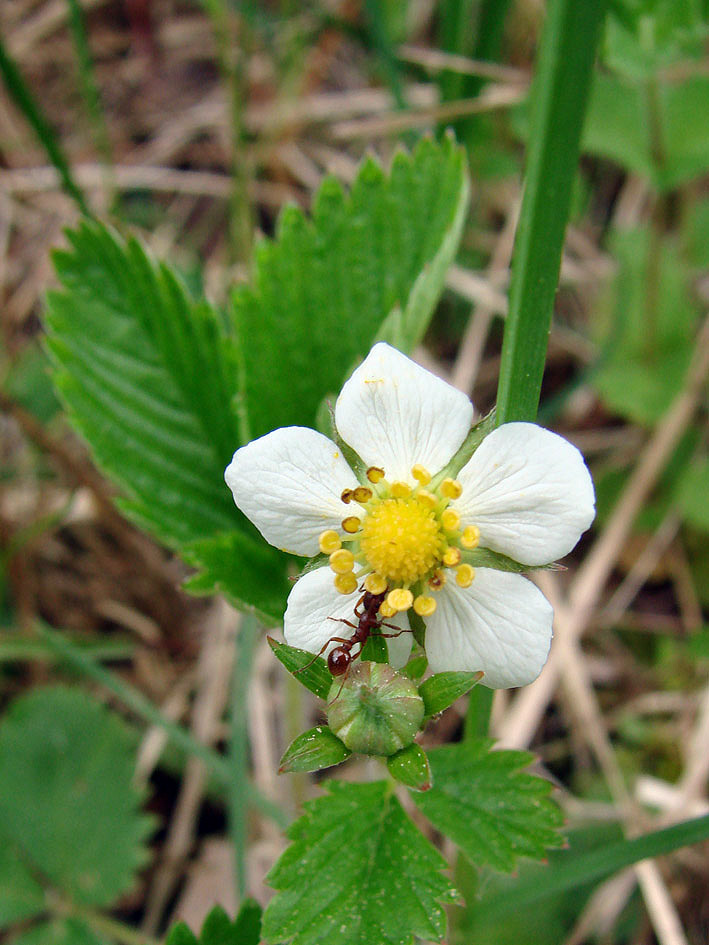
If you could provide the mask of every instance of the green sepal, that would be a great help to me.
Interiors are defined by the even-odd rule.
[[[484,676],[483,672],[443,672],[435,674],[424,681],[419,688],[419,692],[424,702],[426,718],[429,718],[442,712],[455,702],[458,698],[470,691]]]
[[[429,486],[433,490],[447,477],[455,478],[460,471],[469,461],[486,436],[496,428],[496,409],[494,406],[489,413],[472,427],[462,444],[447,465],[435,475]]]
[[[313,657],[313,654],[281,643],[269,636],[268,641],[274,654],[290,674],[299,682],[316,695],[326,700],[333,680],[326,663],[321,657]]]
[[[279,773],[304,772],[317,771],[340,763],[348,758],[351,752],[337,736],[326,726],[316,726],[295,738],[283,755],[280,762]]]
[[[426,627],[425,623],[422,617],[419,615],[411,608],[407,613],[407,617],[415,640],[422,648],[424,646]]]
[[[553,562],[537,565],[523,564],[503,554],[487,548],[477,548],[469,551],[462,550],[462,560],[476,568],[488,568],[506,572],[525,573],[534,570],[565,570],[563,566]]]
[[[426,753],[418,744],[412,743],[387,759],[387,765],[390,775],[401,783],[416,791],[428,791],[432,786],[432,774]]]
[[[427,669],[428,663],[426,656],[423,654],[419,654],[410,659],[406,666],[400,670],[402,674],[413,680],[421,678]]]
[[[360,656],[363,661],[368,661],[380,663],[388,663],[388,649],[385,637],[378,633],[372,633],[367,640],[361,651]]]

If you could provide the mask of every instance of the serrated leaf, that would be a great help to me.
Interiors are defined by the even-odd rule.
[[[298,945],[360,945],[364,943],[386,943],[390,945],[413,945],[414,937],[438,941],[444,936],[446,923],[443,906],[458,900],[456,891],[442,872],[447,863],[410,821],[385,782],[363,784],[329,782],[327,795],[305,805],[305,814],[289,828],[291,844],[268,875],[268,882],[278,891],[264,913],[263,934],[268,942]]]
[[[281,759],[279,767],[279,773],[308,772],[320,770],[340,763],[348,758],[351,752],[337,736],[326,726],[317,726],[296,737],[286,750]]]
[[[405,314],[390,328],[402,350],[410,350],[422,334],[443,285],[443,277],[457,246],[468,197],[464,154],[449,138],[440,144],[425,138],[411,155],[401,151],[396,155],[388,176],[371,156],[363,162],[348,196],[335,178],[326,178],[315,198],[311,222],[295,207],[286,208],[280,216],[275,242],[265,241],[257,249],[253,286],[237,288],[233,301],[234,317],[242,344],[243,394],[251,437],[257,437],[276,427],[292,425],[313,426],[322,397],[338,389],[355,362],[367,353],[387,316],[397,307]]]
[[[65,918],[41,923],[29,929],[12,940],[14,945],[110,945],[109,940],[100,935],[81,919],[71,918]]]
[[[557,830],[563,819],[560,810],[550,799],[551,785],[545,780],[520,770],[533,760],[528,753],[509,751],[490,751],[490,743],[486,741],[470,741],[429,751],[429,760],[433,774],[433,787],[428,793],[413,796],[415,803],[436,828],[454,841],[473,863],[480,866],[486,865],[501,871],[510,872],[520,857],[542,859],[547,848],[560,846],[564,841]]]
[[[424,702],[426,717],[434,716],[442,712],[455,702],[458,698],[470,691],[485,675],[481,672],[459,672],[449,671],[435,674],[424,681],[419,687],[419,692]]]
[[[223,480],[224,469],[239,442],[238,420],[233,403],[237,389],[235,349],[222,329],[217,313],[206,304],[193,301],[176,275],[166,265],[156,266],[134,239],[126,241],[98,223],[83,222],[77,230],[67,234],[71,249],[55,253],[55,266],[63,289],[48,295],[48,342],[55,364],[55,381],[74,423],[90,445],[97,462],[126,493],[121,505],[136,522],[173,547],[216,533],[242,527],[257,536],[237,510]]]
[[[172,928],[167,938],[166,945],[258,945],[260,938],[262,909],[255,900],[248,898],[243,901],[236,919],[232,922],[227,914],[221,906],[214,906],[204,921],[199,940],[184,922],[180,922]]]
[[[198,945],[198,940],[194,934],[185,923],[181,921],[170,930],[166,941],[166,945]]]
[[[389,772],[396,780],[410,788],[419,791],[429,791],[432,785],[432,776],[426,753],[419,745],[412,743],[387,759],[387,765]]]
[[[298,681],[316,695],[326,700],[332,684],[333,678],[328,669],[325,660],[319,657],[314,658],[312,653],[288,646],[269,637],[268,642],[275,655],[286,669]]]
[[[146,861],[147,853],[144,842],[152,822],[138,811],[139,795],[132,783],[134,771],[133,745],[130,733],[118,717],[80,691],[59,687],[38,690],[15,701],[0,726],[0,821],[4,835],[21,850],[28,868],[78,904],[108,906],[131,887],[136,870]]]

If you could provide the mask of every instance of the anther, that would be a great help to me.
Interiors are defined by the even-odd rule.
[[[400,481],[394,481],[391,486],[391,496],[394,498],[405,498],[409,496],[411,492],[411,488],[407,483]]]
[[[342,594],[351,594],[357,589],[358,583],[357,579],[352,572],[349,572],[344,574],[337,574],[334,580],[334,585],[337,591]]]
[[[416,494],[416,498],[419,503],[432,510],[437,506],[438,500],[434,494],[425,489],[421,489]]]
[[[341,548],[331,554],[329,560],[330,568],[337,574],[345,574],[353,571],[354,565],[354,556],[352,552],[347,549]]]
[[[329,555],[341,548],[341,541],[339,536],[335,530],[327,530],[320,534],[318,541],[320,550],[323,553]]]
[[[353,490],[349,489],[345,489],[341,494],[341,501],[347,505],[352,500],[353,494]]]
[[[444,564],[449,567],[453,567],[460,564],[462,556],[460,549],[449,545],[445,552],[442,559]]]
[[[355,534],[359,530],[361,523],[360,519],[356,516],[349,516],[342,521],[342,527],[344,531],[350,534]]]
[[[382,617],[387,618],[392,618],[397,612],[385,599],[380,606],[379,611]]]
[[[417,463],[412,468],[411,473],[413,477],[420,485],[425,486],[431,481],[432,477],[426,468],[421,464]]]
[[[456,499],[460,497],[462,493],[462,485],[457,480],[450,478],[445,478],[440,486],[440,491],[442,495],[450,499]]]
[[[387,594],[386,602],[396,611],[403,611],[407,610],[412,606],[413,600],[413,594],[409,589],[401,588],[396,588]]]
[[[441,523],[446,531],[455,531],[459,528],[460,522],[460,517],[458,513],[451,508],[446,508],[441,515]]]
[[[375,572],[367,576],[364,582],[365,589],[372,594],[377,595],[384,593],[387,587],[387,580],[381,575]]]
[[[446,575],[441,571],[437,569],[428,580],[428,584],[432,591],[439,591],[446,583]]]
[[[477,547],[480,536],[480,532],[477,526],[469,525],[463,531],[460,540],[461,543],[465,548],[470,549]]]
[[[456,581],[459,586],[466,588],[472,584],[475,576],[475,569],[467,563],[463,563],[456,569]]]
[[[381,481],[385,477],[385,472],[383,468],[373,466],[368,468],[366,472],[367,479],[372,483],[375,484]]]
[[[359,503],[365,503],[372,499],[373,494],[372,490],[364,486],[359,486],[352,491],[352,498]]]
[[[413,603],[413,609],[420,617],[427,617],[433,614],[437,606],[437,602],[433,597],[421,595],[416,597]]]

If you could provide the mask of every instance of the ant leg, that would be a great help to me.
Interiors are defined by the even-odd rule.
[[[344,618],[338,618],[328,617],[327,619],[337,622],[341,622],[345,624],[353,629],[358,629],[358,626],[350,621]],[[334,640],[335,638],[331,638]]]

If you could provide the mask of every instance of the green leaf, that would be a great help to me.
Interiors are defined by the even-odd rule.
[[[180,922],[172,928],[169,933],[166,941],[166,945],[198,945],[198,941],[194,934],[184,922]]]
[[[335,734],[326,726],[317,726],[298,736],[286,750],[280,761],[279,773],[302,772],[308,772],[320,770],[340,763],[348,758],[351,752]]]
[[[681,476],[676,493],[676,500],[685,520],[690,524],[705,531],[709,531],[709,504],[707,500],[709,496],[709,459],[705,458],[688,466]]]
[[[274,428],[289,425],[313,426],[321,399],[329,392],[337,392],[354,363],[367,353],[388,315],[398,308],[402,312],[387,323],[386,334],[408,352],[422,335],[443,285],[443,276],[457,246],[468,196],[464,154],[448,137],[440,144],[424,138],[412,155],[399,151],[388,176],[371,156],[364,161],[348,196],[334,177],[325,179],[314,201],[312,222],[296,207],[287,207],[280,216],[275,240],[257,246],[253,286],[236,288],[233,298],[234,317],[242,347],[243,395],[251,438],[259,436]]]
[[[199,940],[183,921],[171,928],[165,945],[259,945],[261,929],[261,908],[255,900],[248,898],[242,902],[238,917],[232,922],[222,907],[218,905],[213,908],[204,920]]]
[[[21,852],[0,831],[0,929],[19,921],[34,917],[45,911],[46,905],[44,890],[35,878],[21,856]]]
[[[435,674],[424,681],[419,687],[419,693],[424,701],[426,717],[430,717],[441,713],[451,705],[460,697],[472,689],[483,677],[483,672],[457,672],[449,671]]]
[[[410,788],[419,791],[428,791],[432,785],[432,774],[426,753],[419,745],[412,743],[386,759],[389,772],[396,780]]]
[[[134,239],[125,241],[98,223],[85,223],[68,235],[71,249],[55,253],[55,265],[63,290],[49,294],[48,343],[56,365],[55,382],[78,429],[90,444],[96,460],[127,494],[120,504],[135,521],[173,547],[246,525],[223,481],[224,470],[239,442],[238,420],[233,402],[237,387],[235,353],[216,312],[205,303],[195,303],[169,267],[153,263]]]
[[[30,870],[79,904],[107,906],[131,888],[136,870],[147,860],[144,842],[152,822],[138,811],[139,795],[132,783],[134,768],[132,735],[119,718],[81,692],[60,687],[38,690],[15,701],[0,726],[0,823],[3,834],[20,849]]]
[[[333,678],[328,669],[325,660],[319,657],[314,658],[312,653],[288,646],[268,637],[268,642],[275,655],[286,669],[298,681],[316,695],[326,701],[332,684]]]
[[[557,831],[563,816],[549,797],[551,786],[549,782],[520,770],[533,760],[527,753],[508,751],[490,751],[489,741],[470,741],[429,751],[429,759],[433,773],[433,788],[425,794],[414,796],[415,803],[436,828],[452,839],[476,865],[487,865],[501,871],[510,872],[520,857],[543,858],[548,848],[560,846],[564,840]]]
[[[102,936],[98,935],[90,926],[80,919],[66,918],[38,924],[12,940],[13,945],[109,945],[108,940]]]
[[[306,805],[304,815],[289,828],[291,844],[269,874],[268,881],[278,891],[265,911],[263,932],[267,942],[300,945],[360,945],[364,943],[386,943],[390,945],[413,945],[414,937],[438,941],[445,935],[446,920],[443,906],[457,900],[457,893],[442,872],[446,862],[410,821],[385,782],[363,784],[329,782],[327,794]]]

